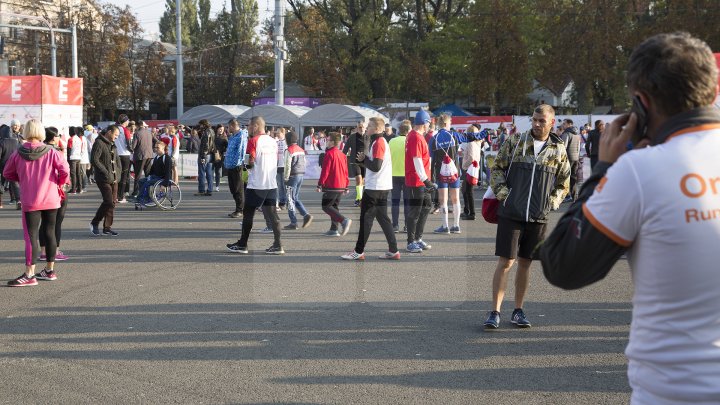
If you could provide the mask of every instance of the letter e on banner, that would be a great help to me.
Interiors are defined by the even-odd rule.
[[[68,100],[68,80],[59,80],[59,85],[58,83],[59,88],[58,93],[58,99],[60,103],[66,103]]]
[[[21,90],[22,80],[20,79],[12,79],[11,82],[11,97],[12,101],[17,102],[21,101]]]

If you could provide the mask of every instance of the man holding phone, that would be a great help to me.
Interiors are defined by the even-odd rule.
[[[577,199],[539,250],[545,275],[550,282],[565,289],[577,289],[603,279],[625,251],[629,257],[634,281],[633,314],[630,339],[627,349],[629,382],[633,390],[632,404],[680,403],[707,404],[720,402],[720,281],[717,251],[720,241],[720,191],[717,184],[720,167],[717,152],[720,148],[720,111],[712,106],[718,87],[718,71],[713,54],[706,43],[685,33],[655,35],[638,46],[630,57],[626,82],[634,101],[633,110],[612,122],[600,139],[599,160]],[[636,149],[649,144],[653,147],[626,152],[626,146],[631,140]]]

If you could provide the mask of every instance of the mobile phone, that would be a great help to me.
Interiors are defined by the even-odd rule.
[[[647,112],[645,108],[640,100],[638,96],[634,96],[631,111],[636,114],[636,126],[635,131],[631,139],[632,144],[636,145],[643,139],[647,137]]]

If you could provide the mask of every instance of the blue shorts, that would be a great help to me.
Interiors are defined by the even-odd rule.
[[[457,189],[461,187],[461,177],[459,176],[457,180],[455,182],[449,183],[438,182],[437,184],[439,189],[444,189],[448,188]]]

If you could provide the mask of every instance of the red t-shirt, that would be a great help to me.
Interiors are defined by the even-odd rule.
[[[405,155],[405,185],[409,187],[421,187],[424,183],[420,179],[416,170],[414,162],[414,158],[417,157],[421,158],[426,176],[430,176],[430,158],[428,145],[424,137],[414,130],[413,130],[408,133],[406,140]]]

